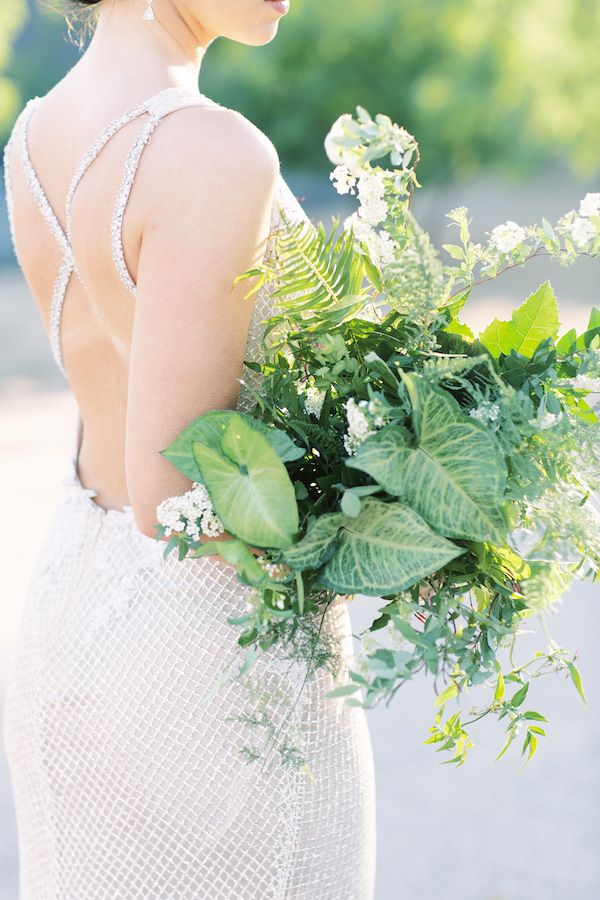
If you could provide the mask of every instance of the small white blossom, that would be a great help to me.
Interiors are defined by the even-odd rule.
[[[579,215],[581,217],[588,217],[598,215],[600,215],[600,193],[590,193],[588,192],[580,202]]]
[[[354,453],[357,447],[368,437],[371,432],[371,425],[367,416],[364,410],[364,401],[360,401],[358,405],[354,398],[349,398],[345,405],[348,425],[348,431],[344,438],[344,444],[347,452],[350,454]]]
[[[538,419],[534,419],[533,422],[540,430],[546,430],[554,427],[559,420],[560,416],[556,414],[546,411]]]
[[[484,424],[489,424],[497,422],[500,410],[499,406],[497,403],[486,400],[482,400],[478,407],[470,410],[469,415]]]
[[[490,235],[490,239],[494,246],[503,253],[509,253],[515,249],[526,239],[526,230],[516,223],[509,220],[503,224],[496,226],[492,231]]]
[[[586,218],[580,216],[576,216],[571,223],[569,231],[572,239],[576,246],[580,249],[584,248],[592,242],[596,236],[596,230],[593,224]]]
[[[397,242],[385,231],[377,231],[356,212],[346,218],[343,226],[346,231],[352,228],[355,238],[366,245],[372,260],[381,268],[392,261],[398,246]]]
[[[566,379],[562,382],[568,384],[577,389],[581,389],[593,392],[600,392],[600,378],[593,378],[585,374],[579,374],[574,378]]]
[[[326,393],[314,386],[309,386],[306,390],[304,396],[304,404],[305,412],[317,419],[320,417]]]
[[[396,152],[403,155],[407,150],[415,145],[415,137],[403,128],[394,123],[392,129],[392,139]]]
[[[339,194],[355,193],[355,187],[357,179],[345,165],[338,165],[330,174],[329,178],[333,182],[336,189]]]
[[[367,413],[368,407],[368,401],[362,400],[357,404],[355,398],[349,398],[345,404],[348,427],[347,433],[344,436],[344,446],[348,454],[352,455],[363,441],[375,430]]]
[[[388,207],[384,197],[386,188],[385,183],[386,173],[382,171],[371,171],[363,173],[358,182],[358,193],[361,204],[358,213],[361,219],[371,225],[377,225],[386,219],[388,212]]]
[[[159,523],[166,526],[165,536],[169,536],[173,532],[184,532],[194,540],[199,540],[201,532],[210,537],[215,537],[224,532],[224,527],[215,514],[210,497],[205,486],[198,482],[193,482],[193,487],[182,495],[167,498],[157,506],[156,512]]]
[[[291,568],[284,563],[271,562],[266,556],[258,556],[257,561],[267,574],[274,580],[284,580],[291,572]]]

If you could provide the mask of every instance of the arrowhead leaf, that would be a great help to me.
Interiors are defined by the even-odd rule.
[[[510,321],[494,319],[478,336],[479,341],[497,358],[501,353],[508,355],[513,350],[527,357],[531,356],[540,342],[548,337],[557,338],[559,323],[557,300],[550,284],[547,280],[513,312]]]
[[[381,429],[361,444],[356,453],[345,462],[347,466],[367,472],[389,493],[400,498],[417,512],[437,533],[452,537],[477,541],[486,540],[501,541],[507,528],[501,508],[507,474],[503,453],[494,436],[482,425],[463,414],[457,402],[446,392],[426,382],[418,376],[403,373],[402,378],[407,387],[412,404],[416,441],[403,427],[393,426]]]
[[[383,596],[401,591],[440,568],[452,559],[466,551],[433,532],[422,518],[409,507],[399,502],[388,504],[367,496],[358,517],[343,517],[337,538],[334,555],[326,562],[321,574],[321,583],[341,594],[359,593],[377,596]]]

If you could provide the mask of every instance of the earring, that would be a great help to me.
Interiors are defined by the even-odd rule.
[[[155,16],[153,11],[152,4],[153,0],[148,0],[148,4],[143,14],[142,19],[145,20],[155,20]]]

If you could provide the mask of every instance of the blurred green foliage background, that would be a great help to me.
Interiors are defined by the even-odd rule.
[[[600,2],[594,0],[381,0],[292,0],[292,10],[280,23],[277,38],[263,47],[247,47],[219,38],[209,49],[201,72],[201,90],[219,102],[239,109],[271,137],[285,166],[329,169],[322,141],[334,118],[361,103],[372,113],[385,112],[416,135],[422,150],[421,178],[429,183],[471,176],[483,167],[493,167],[505,174],[524,175],[541,164],[562,159],[580,176],[600,170]],[[4,140],[18,110],[29,96],[45,93],[79,57],[76,35],[84,20],[66,0],[0,0],[0,143]],[[71,10],[71,30],[59,11]]]

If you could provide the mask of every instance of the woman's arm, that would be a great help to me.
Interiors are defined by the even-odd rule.
[[[137,526],[145,534],[155,538],[156,507],[163,499],[190,490],[192,482],[159,454],[196,416],[210,410],[236,407],[250,318],[255,297],[243,299],[255,280],[245,280],[232,287],[235,276],[262,261],[269,232],[272,206],[280,169],[277,152],[268,138],[240,114],[228,109],[194,107],[169,118],[146,174],[148,191],[143,200],[143,224],[130,358],[126,436],[126,473],[130,502]],[[159,170],[159,178],[152,176],[152,168]]]

